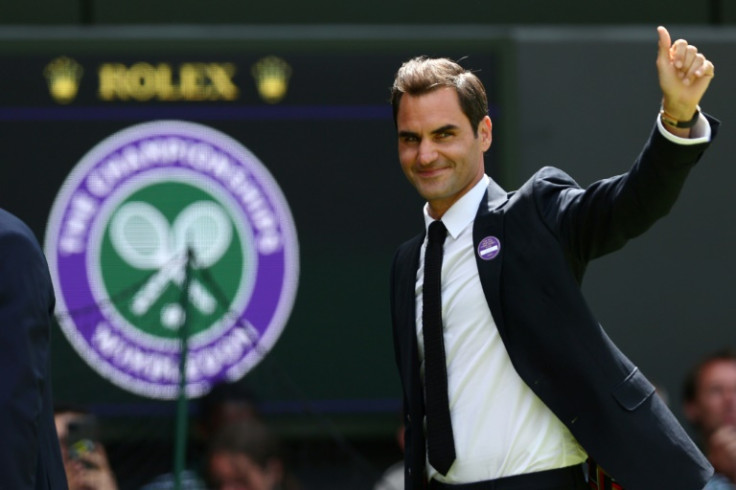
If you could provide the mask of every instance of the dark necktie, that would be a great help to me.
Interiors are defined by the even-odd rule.
[[[441,292],[441,274],[443,251],[443,245],[447,231],[442,221],[435,221],[430,224],[428,232],[428,242],[425,254],[423,296],[423,310],[422,314],[425,364],[425,384],[428,453],[430,465],[444,475],[446,475],[455,459],[454,441],[448,401],[446,360],[443,335]]]

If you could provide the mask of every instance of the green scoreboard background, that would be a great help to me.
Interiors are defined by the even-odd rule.
[[[42,242],[52,204],[69,172],[91,148],[112,134],[136,124],[159,120],[182,120],[209,126],[235,139],[259,158],[281,188],[293,214],[299,243],[300,282],[292,313],[274,348],[239,382],[253,392],[262,413],[287,443],[306,488],[369,489],[380,470],[401,456],[394,439],[401,404],[399,380],[395,372],[388,299],[390,262],[397,245],[422,230],[421,201],[402,175],[397,159],[395,134],[388,97],[394,74],[401,62],[415,55],[448,56],[475,70],[488,88],[495,142],[486,158],[487,172],[509,190],[517,187],[541,165],[557,165],[584,184],[626,171],[654,124],[660,100],[655,71],[656,27],[611,27],[365,26],[334,26],[20,28],[0,32],[0,63],[0,206],[24,219]],[[686,370],[703,354],[736,343],[733,332],[736,256],[731,250],[736,236],[734,194],[736,140],[734,136],[736,65],[729,63],[736,43],[736,31],[728,28],[672,28],[673,38],[686,37],[715,62],[717,75],[701,106],[724,121],[719,137],[694,170],[671,214],[624,249],[590,265],[583,288],[592,308],[610,336],[649,378],[670,394],[670,406],[680,418],[679,387]],[[53,329],[53,380],[56,399],[88,406],[103,420],[105,440],[127,488],[134,488],[152,475],[171,470],[174,402],[149,399],[120,389],[86,365],[58,328]],[[192,399],[191,418],[195,421],[199,403]]]
[[[400,409],[400,388],[395,369],[388,304],[389,272],[394,249],[422,229],[421,200],[405,179],[398,164],[395,132],[388,99],[395,71],[404,60],[420,54],[450,56],[477,71],[489,89],[493,118],[501,113],[498,67],[503,63],[497,39],[483,43],[401,34],[373,39],[332,39],[321,34],[288,35],[290,31],[212,39],[174,30],[167,35],[133,29],[117,36],[65,35],[42,39],[17,39],[0,50],[0,60],[7,74],[0,79],[0,205],[25,220],[42,242],[54,199],[71,170],[91,148],[116,132],[139,123],[161,120],[182,120],[209,126],[237,140],[257,157],[271,173],[288,202],[295,221],[300,253],[299,284],[293,311],[275,347],[240,381],[252,392],[262,413],[286,440],[322,440],[327,447],[345,437],[378,453],[379,466],[398,455],[393,437]],[[56,400],[87,406],[104,421],[105,434],[112,451],[125,461],[132,445],[161,443],[163,470],[170,461],[168,446],[173,435],[174,401],[151,400],[119,388],[86,364],[59,328],[53,329],[53,387]],[[192,399],[191,415],[196,418],[198,404]],[[146,477],[128,477],[134,486]],[[494,176],[499,176],[503,166],[494,164]],[[501,160],[495,148],[488,160]],[[69,314],[57,309],[57,317]]]

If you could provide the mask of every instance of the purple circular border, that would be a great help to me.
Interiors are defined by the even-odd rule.
[[[115,366],[105,354],[92,350],[92,338],[101,323],[110,325],[110,332],[119,336],[121,342],[124,338],[100,309],[90,307],[96,303],[87,272],[86,252],[63,257],[59,252],[59,239],[62,226],[70,211],[72,198],[87,187],[87,176],[106,163],[110,156],[142,141],[172,137],[191,143],[201,142],[227,155],[246,172],[277,218],[282,244],[280,251],[269,254],[258,253],[258,271],[252,293],[246,308],[219,337],[189,351],[189,358],[193,360],[229,335],[242,342],[258,342],[244,349],[244,355],[233,362],[225,363],[215,372],[211,369],[198,378],[188,379],[187,391],[190,396],[198,396],[207,391],[212,383],[222,379],[237,379],[255,365],[274,344],[284,327],[295,298],[298,275],[298,245],[292,217],[285,199],[273,178],[257,158],[235,140],[206,126],[180,121],[158,121],[134,126],[114,134],[93,148],[80,162],[66,180],[54,204],[47,229],[45,246],[57,293],[59,306],[70,312],[81,311],[76,317],[62,315],[60,322],[65,333],[80,354],[102,374],[116,384],[135,393],[156,398],[175,398],[178,381],[161,383],[128,372],[120,366]],[[179,354],[142,346],[129,341],[143,356],[156,356],[178,366]],[[116,188],[152,169],[161,169],[160,164],[130,173],[116,184]],[[210,174],[197,174],[219,185],[223,191],[230,193],[225,182]],[[177,168],[197,173],[179,160],[166,168]],[[98,200],[99,207],[116,192],[113,188],[105,198]],[[255,330],[257,339],[251,334],[244,335],[246,326]],[[249,218],[249,212],[241,202],[240,211]],[[84,240],[87,245],[91,226],[87,227]]]

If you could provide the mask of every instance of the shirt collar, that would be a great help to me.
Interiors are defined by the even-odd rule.
[[[479,182],[457,201],[445,212],[441,220],[454,240],[459,234],[473,221],[476,215],[481,201],[484,197],[490,181],[490,177],[484,175]],[[428,209],[428,203],[425,203],[423,210],[426,230],[434,220],[429,214]]]

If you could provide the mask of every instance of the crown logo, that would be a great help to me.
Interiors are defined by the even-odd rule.
[[[82,77],[83,69],[81,65],[71,58],[65,57],[60,57],[55,59],[46,66],[44,72],[49,88],[51,96],[60,104],[67,104],[74,100],[77,94],[79,83]]]
[[[286,94],[288,87],[288,83],[291,73],[291,68],[283,59],[273,56],[264,57],[252,66],[252,74],[256,81],[258,92],[263,100],[271,104],[279,102]]]

